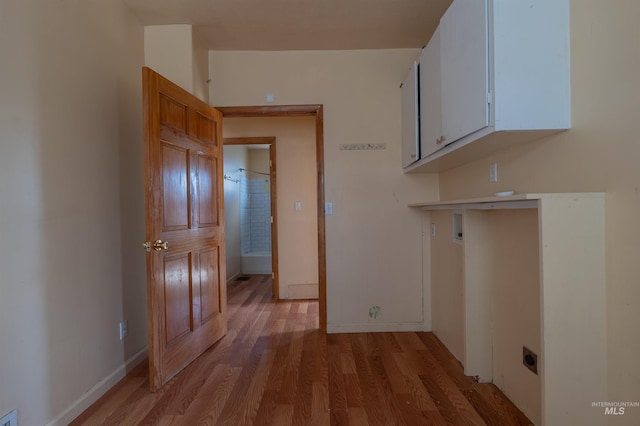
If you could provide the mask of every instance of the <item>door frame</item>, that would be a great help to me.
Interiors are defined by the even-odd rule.
[[[276,151],[276,137],[233,137],[223,139],[223,145],[269,145],[270,173],[270,193],[271,235],[272,278],[272,287],[273,297],[279,299],[279,278],[278,255],[278,233],[277,210],[277,188],[276,184],[277,180]],[[224,158],[224,147],[223,149],[223,160]]]
[[[309,105],[283,105],[261,106],[236,106],[214,107],[222,113],[223,118],[297,117],[306,116],[315,117],[316,164],[317,176],[317,216],[318,238],[318,260],[319,282],[319,327],[321,331],[326,333],[327,317],[326,290],[326,242],[325,219],[324,166],[324,143],[323,104],[311,104]]]

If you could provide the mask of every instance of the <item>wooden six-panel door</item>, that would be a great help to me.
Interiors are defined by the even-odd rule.
[[[222,160],[222,114],[150,69],[145,67],[143,73],[145,140],[146,220],[147,279],[150,388],[155,391],[224,335],[227,329],[226,306]]]

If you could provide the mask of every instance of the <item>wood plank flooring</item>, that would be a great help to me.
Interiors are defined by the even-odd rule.
[[[147,366],[143,363],[75,420],[72,425],[426,425],[530,425],[530,421],[493,384],[480,384],[463,374],[462,367],[432,333],[406,333],[321,334],[318,330],[318,301],[272,301],[270,276],[252,276],[250,280],[230,282],[228,288],[229,333],[155,394],[148,391]]]

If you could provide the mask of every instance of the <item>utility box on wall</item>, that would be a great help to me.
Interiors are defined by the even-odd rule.
[[[453,214],[452,225],[453,223],[452,230],[452,234],[454,243],[455,242],[461,243],[463,240],[463,230],[462,223],[463,217],[462,212],[458,211],[454,211]]]

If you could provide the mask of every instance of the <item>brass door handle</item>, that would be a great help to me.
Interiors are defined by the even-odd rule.
[[[142,245],[145,250],[145,251],[150,252],[152,248],[157,251],[168,250],[169,246],[168,245],[168,241],[163,242],[160,240],[156,240],[152,245],[152,243],[148,241],[143,243]]]
[[[168,245],[168,241],[162,242],[161,240],[157,240],[153,243],[153,247],[156,251],[167,250],[168,250],[169,246]]]

